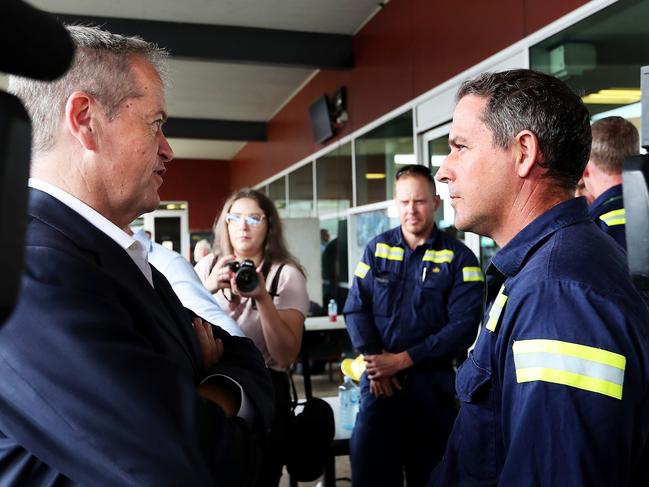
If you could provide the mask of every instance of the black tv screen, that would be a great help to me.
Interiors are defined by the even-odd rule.
[[[309,109],[309,113],[313,132],[316,143],[321,143],[334,136],[334,134],[329,111],[329,103],[326,95],[323,95],[310,105]]]

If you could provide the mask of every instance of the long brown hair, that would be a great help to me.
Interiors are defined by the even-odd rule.
[[[295,257],[288,251],[284,237],[281,221],[275,205],[266,195],[259,191],[251,188],[242,188],[231,195],[226,201],[223,208],[214,225],[214,253],[218,255],[229,255],[234,253],[227,229],[226,218],[235,201],[246,198],[254,200],[263,212],[267,223],[267,231],[263,246],[263,255],[264,263],[262,269],[266,277],[272,264],[290,264],[299,269],[302,274],[306,275],[304,269]]]

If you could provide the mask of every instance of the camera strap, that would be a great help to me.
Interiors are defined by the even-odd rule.
[[[277,291],[279,283],[279,278],[282,270],[285,264],[281,264],[278,268],[274,276],[269,293],[272,299],[280,295],[278,293]]]
[[[275,274],[271,283],[271,287],[269,291],[269,296],[270,294],[272,300],[280,294],[276,291],[278,290],[279,280],[281,272],[285,264],[280,264]],[[256,309],[256,304],[254,299],[252,299],[252,303],[253,309]]]

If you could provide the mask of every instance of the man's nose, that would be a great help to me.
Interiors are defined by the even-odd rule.
[[[173,159],[174,155],[172,148],[168,142],[166,137],[161,129],[159,133],[161,138],[159,145],[158,154],[165,163],[169,162]]]
[[[450,162],[449,164],[450,155],[444,159],[435,176],[435,179],[439,182],[448,184],[451,179],[451,172],[449,168]]]

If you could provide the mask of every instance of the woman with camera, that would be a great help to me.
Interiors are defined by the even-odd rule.
[[[253,340],[263,355],[272,377],[275,393],[275,415],[271,429],[265,461],[257,486],[277,486],[285,460],[284,455],[286,430],[291,413],[289,383],[287,370],[295,360],[300,350],[304,321],[309,309],[309,303],[304,272],[297,260],[287,250],[278,213],[272,201],[261,192],[246,188],[235,193],[227,200],[214,228],[216,252],[204,257],[194,268],[208,290],[213,293],[219,304],[238,324],[246,335]]]

